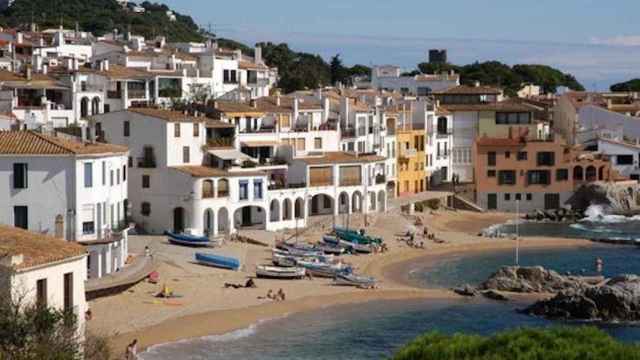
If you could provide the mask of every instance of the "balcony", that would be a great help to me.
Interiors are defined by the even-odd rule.
[[[235,138],[233,137],[219,137],[221,138],[208,139],[207,142],[207,146],[213,148],[221,148],[232,147],[234,146]]]
[[[268,86],[270,82],[269,79],[257,79],[256,81],[252,82],[247,82],[247,85],[250,87],[261,87]]]
[[[129,90],[128,93],[128,98],[131,99],[146,99],[146,91],[142,90]]]
[[[108,90],[107,93],[107,98],[110,99],[121,99],[122,97],[121,91],[115,90]]]
[[[154,157],[150,157],[146,156],[148,157],[141,157],[137,158],[138,169],[139,168],[146,168],[144,169],[156,168],[156,161]]]
[[[351,128],[347,128],[349,129],[342,129],[342,138],[355,138],[356,136],[356,134],[355,129]]]

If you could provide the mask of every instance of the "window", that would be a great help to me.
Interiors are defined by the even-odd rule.
[[[142,188],[150,188],[150,175],[142,175]]]
[[[262,183],[263,185],[262,180],[254,180],[253,185],[254,183],[254,199],[262,199],[263,188]]]
[[[526,200],[528,201],[532,201],[532,195],[531,193],[527,193],[526,196]]]
[[[488,152],[487,157],[488,155],[488,165],[491,166],[496,166],[496,153],[494,152]]]
[[[530,185],[549,185],[550,183],[550,171],[546,170],[534,170],[532,171],[528,171],[527,176],[529,186]]]
[[[110,172],[110,186],[113,186],[114,184],[114,172],[112,169]]]
[[[84,163],[84,187],[87,188],[91,188],[93,185],[92,163]]]
[[[511,199],[511,194],[509,193],[505,193],[504,196],[504,200],[506,201],[510,201]]]
[[[528,158],[528,153],[525,151],[521,151],[517,153],[517,160],[520,161],[526,161]]]
[[[82,225],[83,235],[87,235],[94,234],[95,232],[95,226],[93,221],[89,221],[91,222],[83,222]]]
[[[522,199],[522,197],[520,193],[516,193],[518,194],[515,194],[515,200],[517,201],[521,201]]]
[[[41,279],[37,280],[36,287],[36,304],[41,307],[46,307],[47,305],[48,294],[47,293],[47,279],[45,278],[46,279]]]
[[[235,70],[224,70],[223,73],[223,82],[226,83],[237,83],[237,71]]]
[[[619,165],[632,165],[633,163],[633,155],[617,155],[616,158],[616,164]]]
[[[181,132],[180,123],[175,123],[174,126],[174,136],[175,138],[179,138],[181,136]]]
[[[116,171],[116,184],[120,184],[120,170],[119,167]]]
[[[505,112],[496,112],[495,122],[496,124],[503,125],[510,124],[508,125],[523,124],[521,125],[531,124],[531,118],[530,113],[526,112],[509,113]]]
[[[130,122],[128,121],[124,121],[123,124],[123,136],[125,137],[129,137],[130,135]]]
[[[248,181],[244,180],[241,180],[239,183],[239,199],[242,200],[248,200],[249,195],[248,191]]]
[[[123,182],[127,180],[127,166],[125,165],[123,165],[122,170],[122,176],[123,174],[122,180]]]
[[[569,173],[568,169],[557,169],[556,172],[556,181],[564,181],[568,180],[569,174]]]
[[[437,134],[440,135],[446,135],[447,133],[447,118],[445,117],[439,117],[437,120]]]
[[[190,161],[190,150],[189,146],[184,146],[183,149],[183,163],[189,163]]]
[[[64,274],[64,300],[63,309],[68,312],[72,310],[74,305],[73,300],[73,281],[74,277],[72,272]]]
[[[305,151],[306,149],[305,139],[303,138],[300,138],[296,139],[296,150],[299,151]]]
[[[102,185],[105,186],[106,186],[106,163],[104,160],[102,163]]]
[[[314,149],[319,150],[323,149],[322,148],[322,139],[321,137],[318,137],[314,138]],[[388,151],[387,151],[388,153],[390,152]]]
[[[506,159],[510,158],[511,153],[509,152],[511,151],[506,151],[505,154],[505,158],[508,158]]]
[[[199,137],[199,131],[200,133],[199,129],[200,131],[199,125],[198,123],[194,123],[193,126],[193,137]]]
[[[13,178],[14,184],[13,189],[24,189],[28,188],[28,164],[24,163],[13,163]]]
[[[555,153],[553,152],[538,152],[537,155],[537,165],[540,166],[554,166],[555,162]]]
[[[28,230],[28,207],[26,206],[14,206],[14,227],[21,228],[27,230]]]
[[[149,216],[151,212],[151,207],[150,203],[146,202],[142,202],[141,205],[141,215],[145,216]]]
[[[129,156],[128,159],[128,167],[133,167],[133,157]]]
[[[516,171],[512,170],[502,170],[498,172],[498,184],[501,185],[515,185],[516,183]]]
[[[487,173],[487,177],[496,177],[496,170],[488,170]]]

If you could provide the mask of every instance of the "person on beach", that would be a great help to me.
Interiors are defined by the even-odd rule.
[[[125,358],[127,360],[133,360],[137,359],[137,339],[135,339],[126,347]]]
[[[268,299],[272,300],[276,300],[276,296],[274,296],[273,291],[272,289],[269,289],[267,294],[266,297]]]
[[[245,284],[245,288],[257,288],[257,286],[254,281],[253,278],[249,278]]]
[[[602,258],[598,257],[597,257],[595,262],[596,266],[596,271],[600,273],[601,271],[602,273],[604,263],[603,262]]]
[[[285,294],[282,288],[280,288],[276,296],[276,300],[283,301],[286,299]]]

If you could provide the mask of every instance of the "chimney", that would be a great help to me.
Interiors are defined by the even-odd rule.
[[[297,97],[294,97],[293,104],[293,119],[294,125],[296,121],[297,121],[299,112],[299,101]]]
[[[277,95],[276,96],[276,106],[281,106],[281,98],[279,94]]]
[[[315,95],[318,100],[322,100],[322,90],[321,88],[317,88],[315,91]]]
[[[256,64],[261,64],[263,63],[262,56],[262,49],[260,46],[256,46],[254,52],[254,59]]]
[[[43,59],[41,55],[37,54],[34,54],[33,57],[33,62],[35,69],[36,72],[41,72],[42,70]]]
[[[323,101],[323,120],[324,122],[328,121],[329,117],[330,109],[330,102],[329,98],[324,98]]]
[[[101,62],[103,62],[103,66],[105,71],[109,71],[109,60],[107,59],[105,59]]]
[[[16,43],[18,44],[22,44],[24,41],[24,36],[22,32],[18,31],[16,34]]]
[[[607,101],[607,109],[611,109],[613,104],[613,102],[611,98],[608,98]]]
[[[72,63],[73,71],[75,71],[79,70],[79,64],[78,59],[74,57],[73,59],[72,57]]]
[[[31,65],[27,65],[26,68],[25,73],[27,82],[32,80],[32,69]]]
[[[48,71],[48,64],[43,64],[42,69],[42,73],[45,75],[47,75]]]
[[[218,109],[218,102],[214,100],[213,103],[213,107],[214,109]]]
[[[480,81],[475,81],[474,84],[475,87],[480,87]]]
[[[240,60],[241,60],[242,56],[242,51],[239,49],[234,51],[234,55],[235,59]]]

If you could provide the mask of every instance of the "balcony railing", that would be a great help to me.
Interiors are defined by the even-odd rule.
[[[142,90],[129,90],[128,93],[128,98],[131,99],[145,99],[146,97],[146,91]]]
[[[151,157],[141,157],[137,158],[138,167],[141,168],[156,168],[156,162],[155,158]]]
[[[212,147],[233,147],[234,145],[235,139],[232,137],[222,137],[220,138],[208,139],[207,142],[207,146]]]
[[[355,138],[356,136],[356,134],[355,129],[350,128],[348,129],[342,129],[342,138]]]
[[[227,189],[219,189],[218,192],[217,197],[220,198],[224,198],[229,196],[229,190]]]
[[[270,82],[269,83],[269,79],[257,79],[256,81],[252,82],[247,82],[247,85],[250,86],[255,87],[259,87],[268,86]]]

